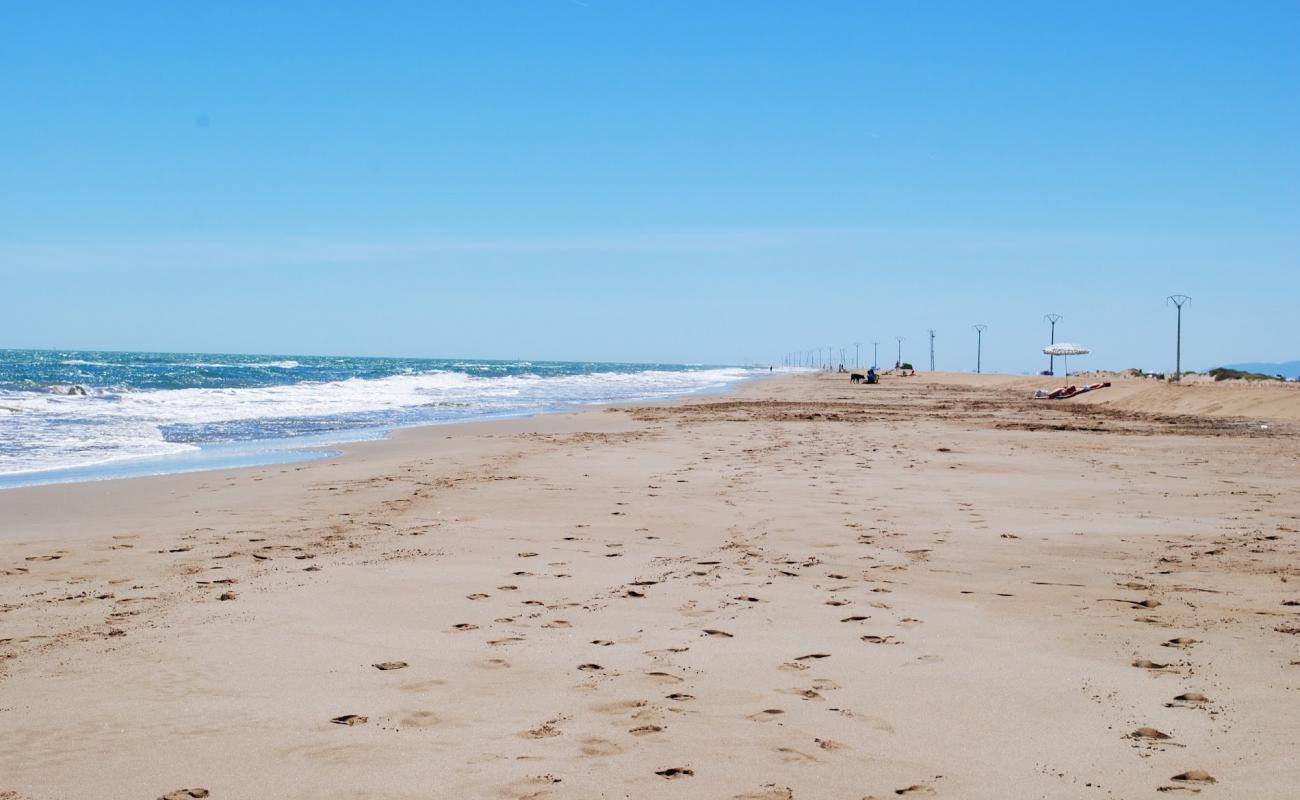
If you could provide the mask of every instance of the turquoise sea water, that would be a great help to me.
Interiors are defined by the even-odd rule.
[[[585,404],[659,398],[719,389],[750,376],[749,369],[694,365],[146,353],[0,350],[0,486],[125,476],[292,460],[319,455],[324,445],[378,436],[395,427],[540,413]]]

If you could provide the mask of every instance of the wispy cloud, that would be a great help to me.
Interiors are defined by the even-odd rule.
[[[0,242],[0,273],[18,270],[191,269],[212,268],[377,265],[437,260],[443,256],[660,253],[681,255],[837,249],[861,255],[870,253],[959,255],[1042,252],[1056,256],[1098,248],[1126,250],[1144,247],[1184,249],[1216,245],[1261,246],[1261,238],[1217,235],[1196,237],[1109,231],[1009,231],[942,228],[857,228],[608,233],[526,237],[435,237],[379,239],[358,238],[274,237],[237,239],[74,242],[66,243]],[[1265,237],[1271,245],[1280,244],[1277,237]],[[1282,237],[1294,245],[1296,237]]]
[[[0,243],[0,268],[83,268],[238,265],[357,264],[402,261],[446,255],[499,254],[536,255],[574,253],[717,253],[813,245],[837,239],[844,233],[828,229],[793,229],[789,230],[644,233],[626,233],[514,238],[439,237],[389,240],[297,237],[182,241],[121,241],[61,243]]]

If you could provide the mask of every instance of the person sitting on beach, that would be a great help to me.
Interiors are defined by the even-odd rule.
[[[866,376],[866,382],[869,384],[874,384],[878,383],[878,376],[876,372],[874,366],[868,369]]]

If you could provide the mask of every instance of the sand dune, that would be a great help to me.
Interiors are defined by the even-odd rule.
[[[1142,414],[1204,416],[1219,418],[1232,417],[1259,420],[1300,420],[1300,382],[1229,380],[1215,383],[1204,376],[1189,376],[1180,383],[1108,373],[1076,373],[1068,378],[1069,383],[1078,384],[1107,381],[1113,384],[1104,390],[1070,398],[1069,403],[1094,405]],[[935,373],[906,380],[938,381],[943,384],[1002,389],[1031,394],[1038,388],[1051,389],[1065,384],[1066,377],[1030,377],[952,373]]]
[[[0,492],[0,664],[0,798],[571,798],[1162,797],[1173,791],[1222,798],[1292,798],[1300,777],[1294,696],[1300,671],[1300,514],[1295,393],[1288,387],[1163,386],[1135,380],[1080,399],[1051,404],[1027,399],[1041,379],[940,375],[852,387],[838,376],[785,377],[687,401],[493,423],[411,430],[318,463]]]

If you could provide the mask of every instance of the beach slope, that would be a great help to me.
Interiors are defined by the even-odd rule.
[[[1223,417],[1162,407],[1139,381],[1060,403],[1030,401],[1026,378],[935,375],[854,387],[840,376],[795,376],[748,383],[727,394],[498,422],[412,429],[316,463],[0,491],[0,798],[181,798],[886,798],[1153,798],[1195,792],[1214,798],[1286,798],[1300,783],[1295,695],[1300,686],[1300,439],[1287,398]]]

